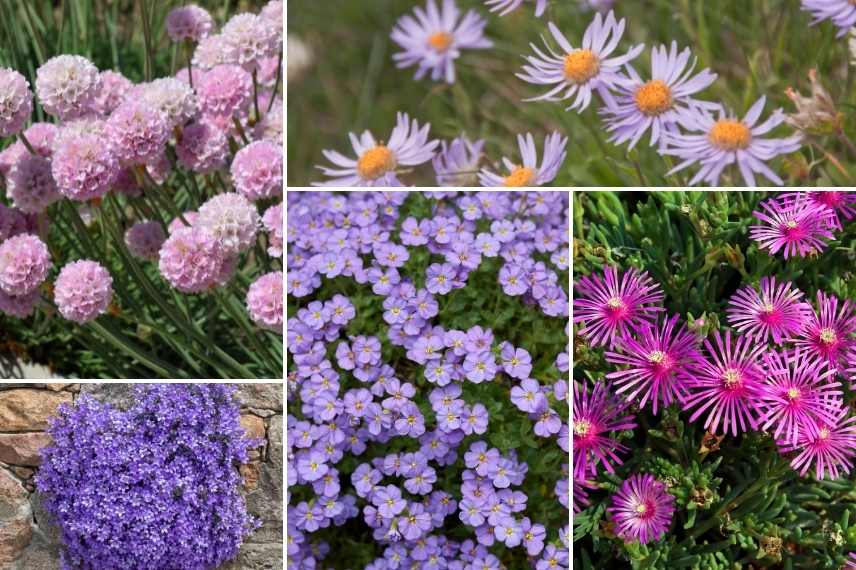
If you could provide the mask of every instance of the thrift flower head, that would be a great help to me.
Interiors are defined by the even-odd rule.
[[[105,134],[111,145],[117,158],[125,164],[144,164],[158,157],[164,150],[170,135],[170,128],[163,113],[143,102],[129,99],[118,107],[106,121]]]
[[[33,105],[29,83],[21,74],[14,70],[6,68],[0,68],[0,137],[4,137],[19,133],[32,113]]]
[[[247,295],[247,303],[248,311],[253,321],[260,326],[278,332],[282,335],[283,323],[283,291],[284,277],[280,270],[263,275],[250,285]]]
[[[208,11],[194,4],[190,4],[172,9],[168,14],[166,20],[166,24],[167,32],[171,40],[178,42],[186,40],[196,42],[208,36],[213,29],[214,25],[213,19]]]
[[[196,89],[199,106],[201,111],[206,114],[230,119],[238,115],[244,115],[249,110],[253,97],[252,79],[250,74],[239,66],[231,64],[221,64],[214,67],[201,76],[198,82],[193,83]]]
[[[543,157],[539,167],[537,152],[533,136],[529,133],[517,137],[523,164],[516,164],[504,156],[502,161],[509,174],[505,176],[501,176],[484,167],[479,174],[479,181],[482,186],[497,187],[519,187],[540,186],[548,183],[555,179],[567,155],[566,148],[568,137],[562,137],[560,133],[554,132],[545,138]]]
[[[282,202],[267,209],[262,218],[262,222],[268,235],[268,254],[278,258],[282,257],[283,231]]]
[[[209,121],[202,120],[198,122],[194,122],[183,128],[181,138],[177,143],[175,149],[178,160],[182,166],[201,174],[211,173],[222,168],[227,164],[229,153],[228,139],[226,133]]]
[[[633,148],[650,129],[650,142],[652,146],[662,141],[663,134],[676,131],[682,110],[692,107],[710,107],[710,104],[701,102],[692,97],[712,84],[718,76],[706,68],[694,76],[695,61],[690,65],[691,53],[689,47],[678,53],[677,42],[672,42],[670,50],[664,46],[651,48],[651,80],[644,81],[630,64],[626,66],[630,78],[617,85],[615,103],[599,110],[605,119],[606,129],[611,135],[609,140],[615,144],[629,143],[629,148]]]
[[[823,239],[834,239],[831,229],[833,227],[834,211],[809,199],[806,194],[801,193],[791,200],[772,198],[760,204],[760,209],[752,213],[764,225],[754,225],[750,227],[750,237],[759,243],[759,248],[768,250],[773,256],[781,250],[785,258],[797,255],[802,257],[822,251],[827,246]]]
[[[170,129],[184,124],[195,117],[199,109],[199,105],[196,95],[187,83],[173,77],[165,77],[134,87],[128,97],[137,99],[143,103],[163,113]]]
[[[574,302],[575,313],[574,322],[583,322],[581,334],[585,336],[593,346],[612,344],[616,337],[628,334],[645,323],[655,321],[658,312],[662,311],[663,293],[647,272],[640,272],[635,268],[628,269],[620,278],[616,266],[609,266],[605,268],[603,277],[597,274],[580,278],[576,285],[576,290],[579,296]]]
[[[770,337],[777,344],[781,344],[793,338],[801,332],[810,318],[811,308],[808,304],[802,301],[803,293],[794,287],[792,283],[777,283],[774,277],[762,277],[760,283],[760,293],[753,287],[747,285],[736,292],[729,301],[727,312],[729,324],[739,332],[753,338],[758,342],[766,343]]]
[[[856,24],[856,3],[850,0],[801,0],[801,9],[808,12],[814,17],[810,25],[815,25],[820,22],[826,20],[830,20],[838,29],[837,37],[842,37],[848,33]]]
[[[616,534],[628,542],[636,540],[643,544],[659,539],[664,535],[671,523],[675,509],[675,499],[667,490],[665,485],[650,474],[634,474],[624,481],[620,488],[612,498],[612,502],[607,511],[616,526]]]
[[[798,453],[790,465],[803,476],[814,466],[815,476],[819,481],[825,478],[837,479],[841,476],[849,474],[853,466],[853,461],[856,456],[856,416],[849,416],[848,408],[842,407],[834,416],[834,421],[830,422],[822,420],[815,422],[807,422],[796,443],[783,445],[782,450],[786,452],[794,451]]]
[[[608,435],[621,431],[633,429],[638,426],[629,414],[625,414],[626,404],[621,402],[612,395],[607,384],[598,381],[590,391],[587,384],[574,381],[572,415],[574,474],[574,480],[584,480],[597,474],[597,467],[600,462],[610,473],[614,472],[613,463],[619,465],[623,464],[617,452],[624,452],[627,448]]]
[[[243,252],[250,248],[254,243],[259,223],[259,217],[256,207],[243,196],[235,193],[224,193],[215,196],[204,203],[198,210],[198,217],[194,225],[204,229],[217,239],[225,255],[231,255]]]
[[[378,142],[369,131],[364,131],[359,138],[353,133],[348,134],[357,159],[352,159],[332,150],[323,150],[324,156],[338,168],[318,167],[330,180],[314,185],[339,186],[402,186],[396,175],[396,169],[400,166],[416,166],[432,159],[439,140],[428,141],[430,123],[420,128],[418,121],[410,119],[406,113],[397,113],[397,126],[393,129],[388,143]]]
[[[65,265],[56,280],[54,290],[54,298],[60,312],[65,319],[81,324],[89,322],[105,312],[112,298],[113,293],[111,276],[107,270],[97,262],[88,260],[80,260]]]
[[[38,68],[35,85],[38,98],[45,112],[63,121],[83,117],[95,111],[97,98],[100,87],[100,75],[98,69],[87,59],[78,55],[59,55],[50,59]]]
[[[215,285],[225,260],[225,255],[215,236],[208,231],[199,227],[176,229],[164,243],[159,252],[159,269],[164,278],[174,287],[183,293],[197,293],[207,291]]]
[[[546,54],[533,44],[531,46],[536,55],[524,57],[529,64],[523,66],[523,73],[515,74],[521,79],[529,83],[553,86],[548,92],[525,101],[560,101],[574,99],[566,110],[574,109],[581,113],[589,106],[593,93],[597,92],[604,101],[611,104],[613,100],[611,90],[624,79],[622,68],[640,54],[644,46],[640,44],[630,49],[626,54],[610,57],[617,47],[625,28],[625,19],[617,21],[611,10],[605,19],[598,12],[586,30],[579,48],[574,48],[561,31],[551,22],[547,25],[561,52],[555,52],[545,40]]]
[[[52,173],[57,185],[58,191],[64,196],[76,201],[87,201],[104,195],[109,191],[120,170],[120,165],[112,149],[104,143],[104,133],[100,128],[89,132],[62,131],[58,137],[52,161]]]
[[[484,148],[485,141],[480,139],[474,142],[470,141],[466,136],[462,136],[454,139],[450,142],[441,141],[439,151],[432,161],[438,185],[443,186],[475,186],[477,181],[477,175]]]
[[[35,311],[35,308],[41,299],[38,287],[29,293],[24,295],[13,296],[7,294],[0,288],[0,312],[9,316],[21,319],[28,317]]]
[[[17,296],[25,295],[33,291],[45,280],[52,265],[50,253],[45,243],[35,235],[29,234],[19,234],[5,240],[0,246],[0,289],[8,295]]]
[[[221,31],[221,35],[225,46],[228,61],[239,65],[249,72],[258,69],[260,63],[263,59],[276,56],[282,44],[282,35],[272,23],[270,19],[249,13],[241,13],[230,18]]]
[[[485,5],[489,7],[491,12],[499,12],[499,16],[504,16],[519,8],[526,0],[485,0]],[[535,16],[538,17],[542,16],[546,9],[549,0],[534,0],[535,4]]]
[[[160,223],[153,221],[143,221],[136,223],[126,231],[124,238],[126,244],[130,252],[135,256],[141,259],[148,260],[154,260],[158,259],[160,249],[166,238],[165,233]]]
[[[231,63],[230,58],[230,48],[222,34],[212,34],[198,41],[192,60],[192,67],[203,70],[209,70],[221,64]],[[197,85],[197,73],[193,74],[194,85]]]
[[[133,83],[122,74],[111,70],[100,71],[99,78],[100,88],[95,97],[93,106],[94,112],[98,115],[106,118],[125,100],[126,96],[133,86]]]
[[[442,80],[450,84],[455,82],[455,71],[454,62],[461,54],[462,49],[484,49],[492,47],[492,42],[484,37],[483,31],[488,22],[474,10],[470,10],[460,19],[460,13],[455,0],[443,0],[439,10],[435,0],[428,0],[425,9],[418,7],[414,8],[414,16],[404,15],[398,21],[391,34],[391,39],[399,45],[404,51],[394,54],[393,58],[399,68],[417,66],[415,80],[421,79],[430,71],[432,81]]]
[[[25,212],[36,214],[43,212],[52,204],[61,198],[51,171],[51,162],[45,157],[27,152],[15,162],[6,179],[7,188],[6,189],[7,195],[13,202],[16,207]]]
[[[283,156],[281,147],[267,140],[253,142],[243,148],[236,153],[231,166],[231,174],[235,188],[249,200],[268,199],[282,194],[283,176]]]
[[[762,95],[741,119],[727,112],[720,106],[715,117],[704,109],[693,109],[682,113],[680,123],[688,132],[669,131],[663,136],[667,148],[659,150],[662,154],[675,156],[683,160],[668,173],[673,174],[693,165],[701,166],[689,183],[693,185],[703,182],[716,187],[724,170],[730,165],[736,164],[747,186],[756,186],[755,173],[761,174],[776,185],[782,185],[784,181],[764,163],[777,156],[790,153],[799,149],[801,144],[799,135],[786,138],[761,138],[785,120],[785,116],[779,108],[764,121],[758,124],[766,99]]]

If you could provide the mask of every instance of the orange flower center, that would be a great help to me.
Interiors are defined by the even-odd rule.
[[[436,51],[442,53],[448,50],[453,41],[453,37],[451,34],[444,32],[437,32],[428,37],[427,44]]]
[[[385,146],[381,144],[365,152],[359,159],[357,163],[357,169],[358,173],[363,179],[372,180],[377,179],[395,168],[396,165],[394,153]]]
[[[585,49],[579,49],[565,55],[564,60],[564,74],[567,80],[579,84],[585,83],[599,72],[600,64],[598,59],[591,50]]]
[[[661,114],[670,109],[673,104],[673,99],[671,90],[667,84],[660,80],[653,80],[644,84],[638,88],[634,96],[635,101],[637,106],[643,114],[650,116],[656,116]]]
[[[514,168],[509,176],[505,177],[504,182],[504,187],[518,187],[531,186],[535,179],[536,175],[535,170],[527,167],[519,166]]]
[[[742,121],[722,119],[716,122],[708,135],[710,143],[724,150],[732,151],[746,149],[749,145],[752,139],[752,135],[750,130]]]

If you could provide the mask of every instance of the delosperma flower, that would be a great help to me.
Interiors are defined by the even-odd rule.
[[[250,200],[268,199],[282,194],[283,176],[283,155],[280,146],[266,140],[252,142],[236,153],[231,165],[231,172],[233,183],[237,191]]]
[[[113,292],[112,285],[113,281],[109,272],[99,263],[89,260],[80,260],[68,264],[62,268],[54,286],[54,300],[63,318],[80,324],[84,324],[93,320],[106,311],[112,299]]]
[[[759,243],[759,249],[767,249],[772,256],[781,251],[786,259],[797,255],[804,257],[822,251],[826,246],[825,239],[834,239],[831,229],[834,225],[835,214],[828,208],[810,200],[803,193],[796,198],[786,201],[773,198],[760,203],[760,209],[752,213],[763,224],[750,226],[750,237]]]
[[[826,190],[814,190],[816,191],[798,192],[790,192],[782,193],[778,198],[782,204],[787,204],[802,200],[807,197],[808,201],[820,206],[830,209],[834,215],[830,217],[830,222],[833,228],[839,231],[843,229],[842,223],[842,219],[848,221],[856,216],[856,192],[849,192]]]
[[[492,47],[492,42],[483,36],[487,21],[474,10],[470,10],[459,19],[461,13],[455,0],[442,0],[439,10],[435,0],[427,0],[426,8],[414,7],[414,15],[404,15],[398,21],[390,36],[404,51],[394,54],[393,58],[399,68],[418,66],[414,79],[420,80],[430,71],[432,81],[442,80],[448,83],[455,83],[455,60],[460,57],[462,51],[470,49],[484,49]]]
[[[172,9],[168,14],[166,20],[166,28],[170,39],[176,42],[187,41],[197,42],[209,35],[213,29],[214,25],[213,19],[208,11],[195,4],[189,4]]]
[[[856,23],[856,4],[850,0],[801,0],[801,8],[809,13],[814,17],[810,25],[815,25],[825,20],[830,20],[838,28],[837,37],[842,37],[848,33]]]
[[[708,412],[704,427],[714,434],[731,432],[734,436],[757,428],[757,416],[756,407],[765,389],[763,382],[765,373],[761,355],[766,347],[747,336],[740,336],[732,339],[731,330],[726,330],[724,338],[717,329],[714,333],[715,346],[708,338],[704,342],[707,357],[702,361],[699,372],[690,386],[690,394],[683,404],[685,410],[696,408],[688,421],[696,421],[703,413]]]
[[[59,55],[50,59],[38,68],[35,84],[36,93],[40,103],[45,112],[63,121],[82,117],[95,111],[96,100],[100,87],[100,75],[98,69],[87,59],[78,55]]]
[[[157,260],[160,248],[166,239],[166,235],[163,228],[160,223],[153,221],[142,221],[136,223],[126,231],[124,238],[126,246],[133,255],[141,259],[148,260]]]
[[[402,186],[397,177],[396,170],[399,166],[415,166],[429,161],[433,158],[435,150],[440,142],[436,140],[428,141],[430,124],[421,127],[416,119],[412,120],[406,113],[398,113],[396,125],[392,132],[388,143],[378,142],[370,131],[365,131],[358,137],[353,133],[349,133],[350,141],[357,158],[351,159],[334,150],[323,150],[323,156],[338,168],[316,167],[332,179],[313,185],[338,186]]]
[[[246,251],[254,243],[259,224],[259,218],[256,206],[240,194],[230,192],[217,195],[205,202],[198,210],[198,217],[193,225],[204,229],[217,239],[220,247],[225,255],[233,255]]]
[[[502,163],[510,174],[503,176],[499,175],[487,168],[483,168],[478,175],[479,181],[482,186],[495,187],[516,187],[539,186],[546,184],[555,179],[567,155],[566,148],[568,138],[563,136],[557,131],[545,137],[544,148],[541,163],[538,163],[538,156],[533,136],[529,133],[517,137],[522,163],[518,164],[503,156]]]
[[[711,108],[712,104],[696,100],[693,96],[710,86],[718,76],[707,68],[694,75],[695,63],[690,64],[691,52],[688,47],[679,53],[676,41],[671,43],[671,49],[663,45],[651,49],[651,78],[645,81],[630,64],[625,66],[630,79],[617,84],[614,103],[601,108],[600,112],[604,118],[606,130],[610,134],[609,141],[618,145],[629,143],[629,148],[633,148],[646,132],[650,132],[650,145],[662,144],[664,134],[675,132],[682,112],[689,108]]]
[[[608,435],[621,431],[634,429],[637,425],[631,416],[626,413],[627,405],[613,396],[608,385],[602,382],[596,383],[590,391],[587,384],[574,381],[573,386],[572,424],[573,436],[574,481],[596,477],[599,463],[610,473],[614,472],[613,464],[621,465],[622,461],[617,453],[626,451],[626,447]]]
[[[802,301],[803,295],[791,282],[777,283],[775,277],[762,277],[760,281],[760,294],[754,287],[747,285],[736,292],[729,301],[727,312],[729,324],[739,332],[753,338],[758,342],[765,343],[770,339],[778,345],[796,337],[809,321],[811,314],[811,306]]]
[[[157,108],[137,100],[129,99],[112,112],[105,124],[105,134],[117,158],[125,165],[144,164],[160,156],[165,148],[170,135],[170,128],[165,115]]]
[[[812,312],[805,326],[800,335],[794,342],[796,346],[801,348],[809,354],[825,361],[830,368],[840,370],[845,365],[846,361],[856,358],[856,339],[853,335],[856,331],[856,310],[849,300],[841,301],[834,296],[817,291],[817,312]]]
[[[52,173],[60,194],[75,201],[85,201],[100,197],[109,191],[119,172],[120,165],[112,149],[104,143],[103,130],[92,129],[88,132],[61,132],[58,138],[52,161]]]
[[[33,108],[33,96],[28,82],[21,74],[14,70],[6,68],[0,68],[0,138],[19,133],[29,118]]]
[[[38,287],[45,280],[52,265],[51,256],[46,244],[36,236],[31,234],[20,234],[9,238],[0,244],[0,290],[9,295],[16,296],[27,295]]]
[[[631,268],[620,276],[615,266],[607,266],[602,277],[597,274],[581,277],[576,284],[577,297],[574,301],[574,322],[584,323],[580,333],[594,346],[612,344],[617,336],[621,336],[633,331],[646,322],[653,322],[662,309],[663,292],[646,272],[640,272],[635,268]]]
[[[610,57],[617,47],[625,28],[625,19],[617,21],[611,10],[605,19],[598,12],[586,30],[579,48],[574,48],[563,33],[552,22],[548,23],[548,29],[561,50],[560,54],[553,50],[545,39],[546,54],[533,44],[531,46],[536,55],[524,57],[529,64],[523,66],[523,73],[516,74],[521,80],[538,85],[553,86],[545,93],[525,101],[557,101],[574,100],[565,110],[575,110],[581,113],[588,107],[595,92],[607,103],[613,103],[611,91],[619,81],[624,80],[623,67],[638,56],[644,47],[641,43],[624,54]]]
[[[815,477],[819,480],[826,478],[835,479],[850,473],[856,453],[856,416],[850,416],[847,408],[843,407],[833,414],[833,421],[823,420],[805,423],[796,443],[782,444],[782,452],[797,452],[790,465],[803,476],[814,466]]]
[[[616,528],[615,533],[627,542],[636,541],[643,545],[660,539],[669,528],[675,511],[675,499],[668,491],[665,485],[649,473],[632,475],[623,482],[619,490],[613,495],[611,505],[607,511]]]
[[[214,67],[202,75],[198,81],[194,83],[200,108],[204,114],[231,119],[236,116],[246,114],[250,108],[253,96],[252,76],[240,66],[232,64],[221,64]]]
[[[682,161],[668,172],[669,176],[695,164],[701,166],[688,184],[693,185],[703,182],[716,187],[725,169],[731,165],[736,165],[746,186],[756,186],[755,173],[760,174],[778,186],[784,182],[766,163],[775,157],[797,151],[801,146],[801,138],[797,135],[784,138],[761,138],[785,120],[785,116],[779,108],[758,125],[767,98],[763,95],[753,105],[742,119],[719,107],[715,117],[709,109],[694,109],[682,112],[679,121],[685,132],[672,130],[665,133],[663,138],[666,148],[660,148],[661,154],[675,156]]]
[[[51,162],[43,156],[31,154],[27,152],[15,162],[6,179],[8,197],[12,200],[15,206],[25,212],[37,214],[43,212],[52,204],[61,198],[51,171]]]
[[[605,359],[611,363],[628,367],[607,374],[617,387],[616,392],[629,401],[633,401],[640,397],[639,406],[643,408],[650,399],[653,415],[657,414],[660,405],[667,406],[676,400],[682,402],[687,398],[688,389],[699,372],[703,359],[697,348],[698,341],[683,323],[678,327],[678,314],[655,325],[642,324],[632,337],[630,332],[617,338],[616,345],[619,352],[605,351]]]
[[[246,299],[248,311],[253,321],[260,326],[282,334],[283,324],[283,289],[284,279],[281,270],[263,275],[250,285]]]
[[[781,354],[775,351],[765,352],[766,368],[766,385],[759,404],[762,415],[759,419],[760,429],[770,430],[775,438],[794,445],[808,425],[820,422],[835,423],[837,414],[842,402],[842,393],[839,388],[840,383],[834,381],[835,371],[827,368],[822,360],[803,351],[798,350],[791,354]]]
[[[207,230],[197,227],[176,229],[163,244],[159,253],[159,269],[164,278],[174,287],[184,293],[198,293],[207,291],[214,287],[222,269],[225,259],[225,255],[215,236]]]
[[[471,141],[463,135],[449,142],[441,141],[439,150],[432,161],[438,185],[443,186],[473,186],[477,185],[479,165],[483,156],[484,140]]]
[[[183,128],[181,140],[177,142],[175,149],[180,164],[186,168],[202,174],[206,174],[222,168],[227,164],[229,153],[228,137],[224,131],[216,126],[212,122],[203,120],[191,123]]]
[[[521,6],[528,0],[485,0],[485,5],[489,7],[490,11],[497,12],[500,16],[504,16],[512,12]],[[547,8],[548,0],[533,0],[535,3],[535,17],[541,17]]]

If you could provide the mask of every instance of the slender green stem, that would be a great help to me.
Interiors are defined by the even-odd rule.
[[[270,112],[276,99],[276,95],[279,89],[281,82],[282,78],[283,58],[283,50],[280,50],[278,58],[277,71],[277,75],[275,83],[273,88],[273,92],[267,108],[266,113]]]
[[[111,324],[102,324],[96,321],[92,321],[87,324],[112,345],[116,348],[135,359],[158,374],[163,378],[186,378],[186,375],[180,370],[153,355],[149,354],[134,343],[120,332]]]

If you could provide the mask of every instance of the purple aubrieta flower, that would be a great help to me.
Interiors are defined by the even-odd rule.
[[[487,430],[489,419],[489,414],[485,406],[480,403],[476,403],[471,407],[465,407],[461,420],[461,430],[467,435],[475,434],[480,435],[484,434]]]
[[[856,24],[856,4],[849,0],[801,0],[801,9],[810,13],[813,18],[811,25],[815,25],[825,20],[830,20],[838,28],[837,37],[842,37],[848,33]]]
[[[554,570],[569,569],[570,565],[569,554],[567,546],[564,548],[558,547],[552,544],[548,544],[545,548],[540,559],[536,563],[535,570]]]
[[[554,180],[567,155],[566,148],[568,139],[556,131],[545,137],[544,150],[540,166],[533,136],[529,133],[517,137],[523,164],[517,164],[503,156],[502,163],[510,173],[503,177],[486,168],[481,169],[478,176],[480,184],[487,187],[519,187],[542,186]]]
[[[433,294],[445,295],[451,291],[456,281],[456,270],[452,265],[447,263],[439,264],[434,263],[428,266],[426,270],[426,289]]]
[[[780,187],[784,181],[764,163],[777,156],[794,152],[802,146],[799,134],[784,138],[760,138],[785,121],[786,116],[779,108],[758,125],[767,98],[763,95],[753,105],[742,119],[728,112],[722,106],[706,109],[696,107],[682,110],[678,119],[685,132],[670,129],[663,132],[661,154],[677,157],[682,161],[668,172],[669,176],[695,164],[701,166],[688,184],[693,186],[703,181],[711,186],[718,186],[723,171],[730,165],[737,166],[747,186],[756,186],[755,172],[762,175]]]
[[[651,49],[651,79],[644,81],[630,64],[625,66],[630,78],[616,85],[618,93],[613,104],[602,107],[599,111],[604,118],[610,142],[619,145],[629,142],[629,148],[633,148],[650,129],[650,143],[652,147],[662,140],[664,133],[675,132],[681,115],[680,111],[689,107],[714,108],[712,104],[695,100],[692,96],[710,86],[718,76],[707,68],[693,76],[695,62],[687,68],[691,57],[690,49],[686,48],[678,54],[677,43],[673,41],[670,49],[663,45]]]
[[[628,542],[636,540],[643,544],[660,539],[669,528],[675,509],[675,498],[669,494],[665,485],[650,474],[634,474],[624,481],[618,491],[613,495],[611,505],[607,511],[616,526],[616,534]]]
[[[528,378],[532,368],[532,362],[530,354],[524,348],[516,348],[509,343],[505,342],[501,347],[500,357],[504,371],[511,377],[522,380]]]
[[[551,22],[547,24],[550,33],[563,52],[556,53],[544,39],[546,54],[534,45],[530,44],[536,56],[525,56],[528,65],[523,65],[523,73],[516,73],[517,77],[529,83],[555,86],[543,94],[524,101],[562,101],[575,98],[567,110],[584,111],[590,104],[593,92],[597,92],[608,105],[614,101],[610,90],[625,78],[621,69],[640,54],[645,45],[640,44],[630,49],[626,54],[610,57],[620,41],[626,24],[625,20],[616,21],[614,13],[610,11],[605,19],[598,12],[586,30],[579,48],[574,48],[561,31]]]
[[[804,257],[818,253],[824,250],[827,244],[826,240],[834,239],[833,229],[836,218],[834,211],[823,205],[809,199],[808,194],[800,193],[787,200],[774,197],[760,203],[759,209],[752,213],[763,224],[750,226],[750,238],[757,242],[759,249],[768,250],[770,254],[774,255],[781,251],[785,259],[796,256]]]
[[[428,0],[425,9],[418,7],[414,8],[414,17],[408,14],[401,17],[397,22],[390,36],[404,51],[394,54],[393,58],[398,68],[405,68],[417,65],[417,70],[414,79],[420,80],[430,71],[432,81],[442,80],[450,84],[455,82],[455,69],[454,62],[460,55],[462,50],[473,49],[484,49],[492,47],[493,43],[483,36],[487,21],[474,10],[470,10],[459,20],[460,13],[455,0],[443,0],[439,10],[435,0]]]
[[[323,155],[338,168],[318,167],[322,173],[332,179],[321,183],[313,183],[313,185],[338,186],[401,186],[395,171],[400,166],[416,166],[432,159],[436,148],[440,142],[436,140],[428,141],[430,124],[426,124],[422,127],[405,113],[398,113],[396,125],[392,132],[388,143],[378,143],[370,131],[364,131],[359,138],[353,133],[348,134],[357,159],[351,159],[333,150],[324,150]]]
[[[438,185],[456,187],[477,185],[478,179],[479,164],[483,156],[484,140],[470,141],[464,134],[449,142],[441,141],[439,150],[432,161]]]
[[[504,16],[519,8],[526,0],[485,0],[485,5],[489,7],[491,12],[499,12],[499,16]],[[540,17],[545,11],[549,0],[533,0],[535,3],[535,16]]]

